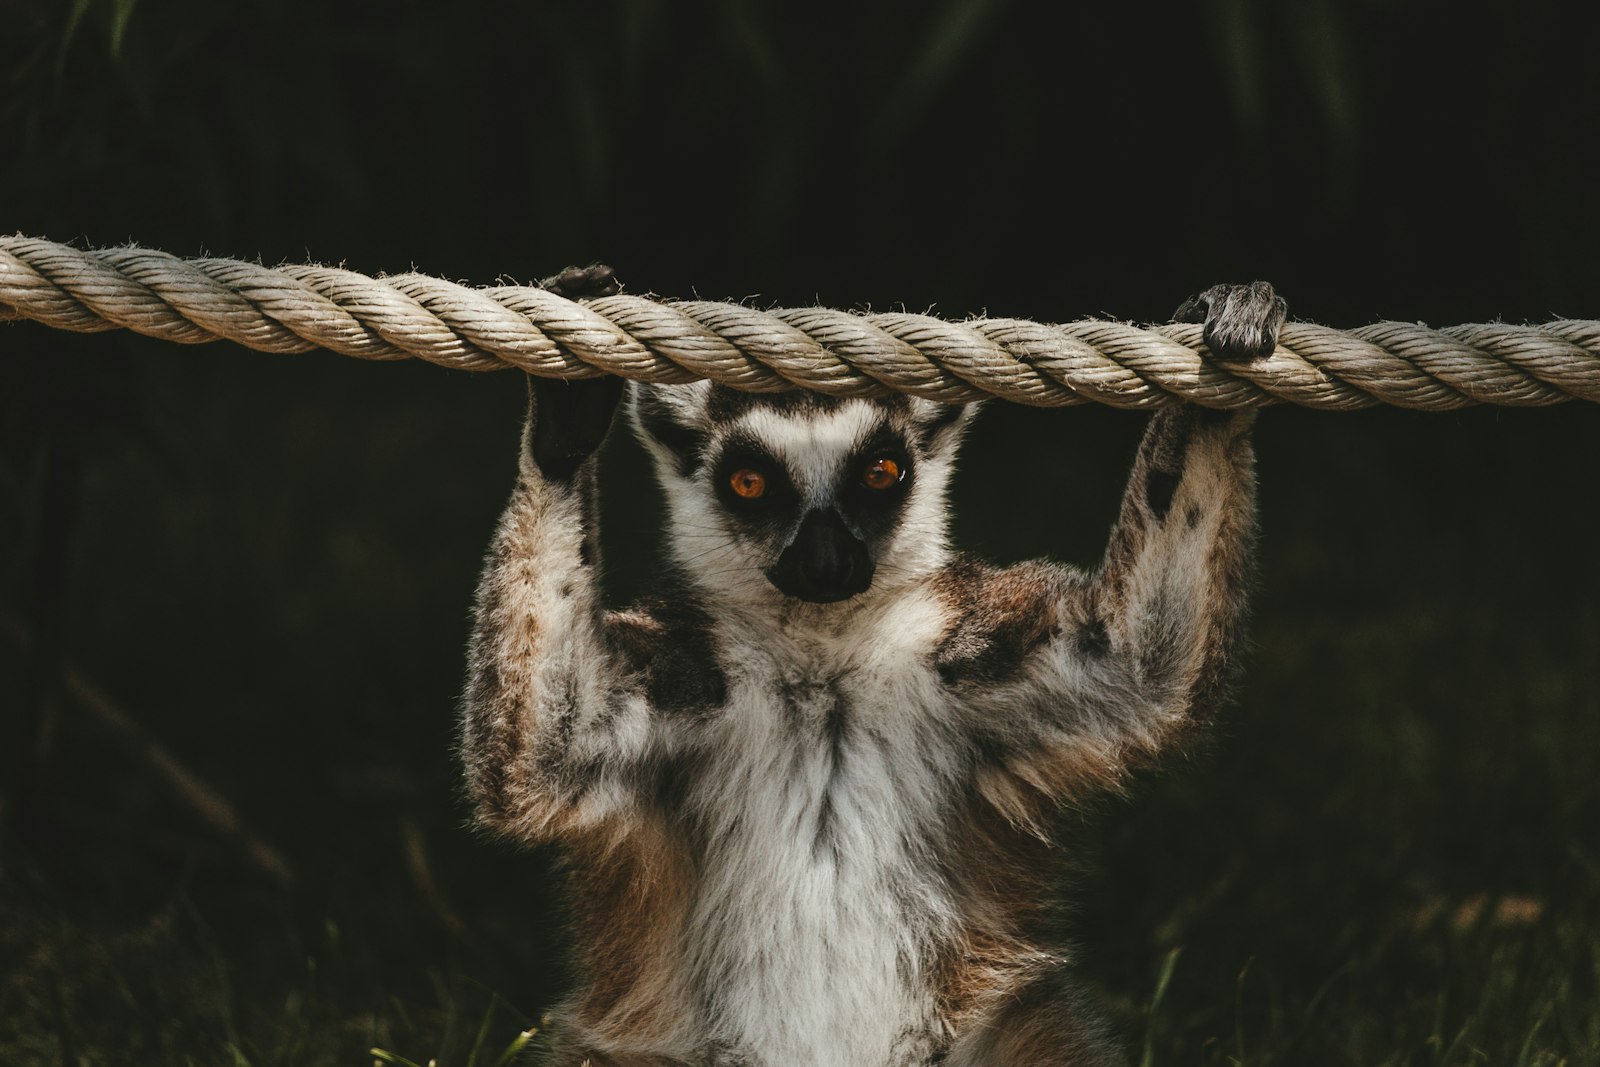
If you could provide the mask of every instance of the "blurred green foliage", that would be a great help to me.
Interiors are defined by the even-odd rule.
[[[1186,294],[1217,280],[1270,277],[1301,315],[1346,326],[1385,316],[1442,322],[1596,314],[1599,227],[1586,159],[1600,77],[1567,6],[1549,0],[1488,10],[1414,0],[1212,0],[1160,10],[968,1],[860,6],[841,16],[769,0],[304,4],[280,0],[3,0],[0,20],[0,228],[55,238],[436,273],[483,283],[603,258],[637,291],[1067,318],[1097,312],[1159,320]],[[522,386],[511,376],[167,346],[129,335],[70,336],[19,323],[0,332],[0,623],[0,675],[0,1058],[9,1063],[353,1063],[372,1046],[453,1065],[506,1046],[560,990],[558,920],[544,858],[492,846],[466,831],[451,748],[467,610],[479,558],[512,476]],[[1148,1064],[1600,1063],[1600,414],[1570,408],[1445,414],[1268,412],[1259,427],[1264,530],[1253,653],[1243,695],[1212,746],[1081,819],[1083,956]],[[957,502],[960,541],[1002,561],[1046,553],[1088,564],[1098,555],[1141,420],[1123,413],[990,408],[974,433]],[[168,778],[66,688],[66,671],[90,680],[219,793],[296,872],[285,888],[175,795]],[[637,592],[653,570],[655,500],[637,451],[618,438],[606,454],[607,573],[617,599]]]

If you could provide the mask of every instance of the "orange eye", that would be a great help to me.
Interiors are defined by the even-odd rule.
[[[869,488],[876,490],[886,490],[896,485],[901,479],[901,467],[895,460],[888,458],[880,458],[867,465],[862,475],[862,481]]]
[[[764,494],[766,486],[764,476],[756,470],[746,468],[735,471],[730,477],[730,485],[734,493],[738,496],[745,499],[757,499]]]

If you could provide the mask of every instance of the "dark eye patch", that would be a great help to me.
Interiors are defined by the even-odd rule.
[[[889,426],[881,426],[841,467],[835,487],[835,496],[841,513],[868,539],[888,532],[894,525],[916,477],[915,461],[902,434]],[[898,482],[888,489],[872,489],[863,483],[863,475],[870,463],[881,458],[892,459],[902,472]]]
[[[727,511],[741,522],[754,528],[769,532],[787,528],[798,517],[799,497],[785,465],[753,440],[736,435],[726,443],[711,470],[714,490]],[[730,481],[734,473],[745,469],[756,470],[765,480],[765,491],[754,499],[738,496]]]

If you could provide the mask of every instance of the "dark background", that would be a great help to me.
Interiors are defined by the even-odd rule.
[[[284,0],[0,0],[0,230],[100,246],[131,240],[165,250],[526,282],[573,262],[609,261],[633,291],[1065,320],[1092,314],[1159,321],[1186,295],[1219,280],[1272,279],[1300,317],[1345,327],[1387,317],[1448,323],[1598,315],[1594,39],[1555,1],[1489,7],[1417,0],[1211,0],[1162,8],[964,0],[827,9],[771,2],[296,3]],[[451,744],[468,609],[480,555],[511,484],[523,392],[518,376],[160,344],[127,334],[74,336],[17,323],[0,327],[0,1052],[5,1063],[365,1063],[372,1044],[426,1063],[489,1062],[560,990],[547,857],[512,852],[468,832]],[[1145,1063],[1600,1063],[1600,508],[1595,497],[1600,411],[1571,405],[1535,411],[1266,413],[1258,430],[1265,533],[1247,684],[1208,754],[1180,760],[1081,818],[1083,963]],[[1106,410],[1031,411],[991,406],[974,432],[956,502],[960,542],[1001,561],[1047,553],[1089,565],[1098,556],[1143,419]],[[655,539],[654,496],[632,443],[614,439],[604,477],[611,586],[624,598],[648,579]]]

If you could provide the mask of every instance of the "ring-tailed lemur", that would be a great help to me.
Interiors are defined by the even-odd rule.
[[[476,606],[462,741],[469,787],[480,824],[519,840],[560,842],[568,863],[580,983],[560,1013],[554,1063],[600,1067],[982,1067],[1116,1064],[1121,1057],[1066,972],[1049,828],[1062,801],[1111,786],[1200,721],[1220,697],[1243,604],[1254,525],[1249,416],[1173,407],[1151,417],[1103,564],[1093,574],[1043,561],[992,569],[946,547],[946,486],[971,410],[905,398],[837,400],[801,393],[758,397],[707,384],[633,387],[628,412],[665,488],[669,517],[665,576],[654,596],[627,611],[604,611],[597,595],[594,461],[622,391],[618,380],[568,384],[533,379],[518,485],[489,551]],[[1272,351],[1285,308],[1269,286],[1213,288],[1180,309],[1220,358],[1254,358]]]

